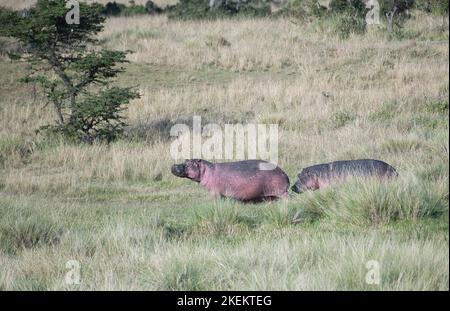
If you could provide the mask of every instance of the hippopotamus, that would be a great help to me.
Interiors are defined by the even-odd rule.
[[[214,163],[201,159],[191,159],[179,164],[172,165],[171,171],[175,176],[189,179],[199,183],[209,191],[214,197],[229,197],[244,202],[258,202],[283,198],[288,196],[289,178],[282,169],[268,162],[260,160],[247,160],[235,162],[218,163]]]
[[[333,182],[344,180],[350,177],[373,177],[385,180],[399,175],[394,168],[383,161],[371,159],[360,159],[356,160],[336,161],[323,164],[319,164],[304,168],[298,175],[298,179],[294,185],[290,188],[297,193],[301,193],[307,190],[317,190]]]

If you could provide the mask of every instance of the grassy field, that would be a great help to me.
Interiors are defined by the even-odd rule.
[[[230,290],[449,290],[449,195],[449,76],[448,20],[416,12],[400,33],[392,39],[382,28],[371,28],[367,34],[342,40],[330,26],[319,22],[293,22],[287,18],[175,22],[163,16],[109,19],[100,37],[103,45],[112,48],[133,50],[127,70],[115,83],[138,86],[143,97],[132,102],[127,111],[127,138],[108,145],[76,145],[47,139],[34,131],[40,126],[54,122],[53,110],[44,101],[40,92],[16,82],[27,70],[27,64],[14,63],[4,56],[0,63],[0,290],[41,290]],[[279,127],[279,165],[288,173],[292,184],[300,168],[319,162],[369,157],[382,159],[397,168],[400,178],[389,183],[353,182],[302,195],[293,194],[286,200],[260,204],[243,204],[228,200],[214,200],[196,184],[171,176],[170,131],[172,123],[191,122],[194,115],[201,115],[204,123],[277,123]],[[81,265],[81,284],[65,284],[66,263],[76,259]],[[370,259],[379,262],[380,284],[365,282]]]

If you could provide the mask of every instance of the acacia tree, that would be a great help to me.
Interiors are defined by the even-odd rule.
[[[69,24],[65,19],[71,8],[66,8],[66,0],[38,0],[37,4],[25,14],[4,9],[0,10],[0,35],[15,38],[26,46],[27,53],[15,57],[29,61],[31,69],[21,81],[37,83],[41,87],[49,102],[53,105],[56,116],[56,124],[45,126],[49,130],[61,133],[65,136],[73,139],[85,141],[102,140],[110,141],[118,137],[123,131],[125,124],[121,113],[130,100],[140,97],[134,89],[115,86],[110,86],[111,79],[124,70],[121,65],[127,62],[126,57],[127,52],[107,50],[99,48],[96,34],[103,29],[105,19],[101,14],[103,7],[97,4],[91,4],[79,3],[79,24]]]

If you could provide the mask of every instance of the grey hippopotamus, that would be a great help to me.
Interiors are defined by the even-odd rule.
[[[298,179],[294,185],[291,188],[294,192],[299,193],[309,190],[317,190],[333,182],[344,180],[349,177],[373,177],[383,179],[389,179],[398,175],[395,169],[391,166],[383,161],[371,159],[360,159],[356,160],[338,161],[310,166],[303,169],[298,175]]]
[[[199,183],[206,188],[212,195],[220,197],[228,197],[245,202],[259,202],[267,200],[271,200],[288,196],[289,181],[288,177],[283,170],[278,167],[273,165],[271,169],[267,169],[268,162],[260,160],[248,160],[235,162],[215,163],[200,159],[190,159],[181,164],[172,165],[171,171],[175,176],[187,178]]]

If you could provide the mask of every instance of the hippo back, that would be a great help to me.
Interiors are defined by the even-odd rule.
[[[334,176],[353,175],[368,176],[372,176],[374,175],[379,176],[394,177],[398,175],[395,169],[391,166],[383,161],[371,159],[359,159],[357,160],[350,160],[336,161],[328,163],[315,165],[304,168],[301,172],[300,175],[312,174],[324,178],[330,178]]]
[[[268,164],[269,162],[261,160],[244,160],[242,161],[232,162],[216,163],[215,166],[230,171],[237,171],[244,175],[252,176],[257,173],[266,171],[267,172],[271,172],[271,171],[283,174],[287,177],[284,171],[277,166],[272,170],[265,170],[261,168],[268,167],[263,164]]]
[[[374,175],[379,176],[392,175],[396,175],[395,169],[391,166],[383,161],[371,159],[358,159],[360,160],[337,161],[329,163],[330,167],[330,171],[340,175],[354,174],[364,176],[369,176]]]

